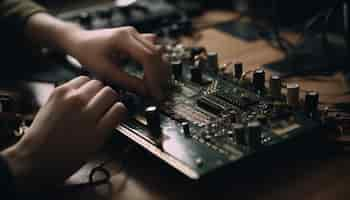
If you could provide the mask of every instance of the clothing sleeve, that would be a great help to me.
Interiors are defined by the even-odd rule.
[[[15,31],[18,33],[23,33],[25,25],[29,17],[36,13],[41,12],[46,12],[46,9],[42,7],[34,2],[29,0],[0,0],[0,19],[2,26],[6,25],[1,29],[6,28],[12,30],[10,31]]]
[[[11,173],[7,163],[4,159],[0,157],[0,195],[1,199],[17,199],[16,192],[15,192],[16,190],[12,174]]]

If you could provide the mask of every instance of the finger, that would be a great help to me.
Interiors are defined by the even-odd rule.
[[[106,86],[95,95],[97,96],[94,96],[87,106],[87,112],[99,120],[117,101],[118,99],[118,95],[111,87],[107,86]]]
[[[103,87],[103,83],[101,81],[95,80],[91,80],[89,81],[80,87],[77,91],[79,93],[86,99],[89,100],[93,98]]]
[[[157,35],[148,33],[146,34],[142,34],[141,36],[145,39],[153,44],[155,44],[158,38]]]
[[[73,89],[77,89],[81,87],[83,85],[89,81],[90,81],[90,78],[86,76],[80,76],[78,77],[73,79],[62,85],[63,86],[68,87]]]
[[[101,132],[105,132],[118,126],[121,122],[127,118],[127,109],[122,103],[118,102],[117,102],[110,108],[99,122],[98,124],[98,128]]]
[[[147,39],[141,36],[143,35],[140,34],[133,34],[134,38],[141,43],[144,47],[153,52],[157,52],[158,51],[157,47],[152,43],[154,42],[152,42]]]
[[[117,85],[118,87],[122,87],[123,89],[127,89],[133,92],[135,92],[141,95],[145,95],[146,91],[145,86],[140,78],[130,75],[126,72],[125,72],[119,67],[115,66],[115,64],[107,61],[104,63],[100,63],[104,66],[106,66],[104,71],[104,75],[103,79],[110,85]]]

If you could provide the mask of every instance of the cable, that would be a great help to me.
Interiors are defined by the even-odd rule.
[[[70,184],[69,188],[74,188],[74,189],[78,188],[91,187],[96,187],[102,185],[108,184],[109,183],[112,176],[110,172],[106,167],[106,165],[110,164],[115,159],[109,159],[100,163],[96,166],[92,168],[88,176],[88,182],[71,185]],[[125,160],[126,160],[127,156],[129,153],[135,146],[134,144],[131,144],[125,148],[122,152],[121,158],[120,160],[120,164],[119,168],[115,174],[119,174],[123,169]],[[95,176],[99,173],[103,175],[103,177],[96,180]]]

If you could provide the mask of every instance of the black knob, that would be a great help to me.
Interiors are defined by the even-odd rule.
[[[233,127],[235,135],[236,135],[236,140],[237,144],[244,145],[248,144],[246,143],[245,132],[244,125],[242,124],[235,124]]]
[[[261,145],[261,135],[262,131],[261,129],[261,125],[259,121],[255,121],[248,123],[248,144],[250,147],[255,149],[260,147]]]
[[[207,62],[208,68],[212,70],[214,73],[218,73],[219,71],[218,55],[218,53],[214,52],[208,52],[207,57]]]
[[[155,106],[149,106],[151,107],[147,107],[145,111],[145,115],[147,122],[148,128],[150,132],[150,133],[155,139],[159,139],[161,136],[160,118],[160,115],[157,107]]]
[[[181,123],[183,130],[184,136],[186,137],[190,137],[191,136],[189,124],[188,122],[183,122]]]
[[[307,92],[305,96],[305,100],[304,109],[306,114],[310,115],[314,115],[318,110],[319,99],[319,95],[318,92],[312,91],[308,92]]]
[[[191,81],[196,83],[200,83],[199,84],[203,82],[202,75],[202,69],[199,67],[193,67],[191,70]]]
[[[240,79],[241,79],[243,72],[243,64],[241,63],[237,63],[235,64],[234,65],[234,69],[235,75],[234,73],[235,78]]]
[[[179,61],[175,61],[171,62],[171,65],[174,77],[176,80],[180,80],[182,76],[183,66],[183,65],[182,61],[178,60]]]
[[[275,75],[273,75],[272,77],[271,75],[270,84],[270,93],[273,98],[280,98],[282,94],[281,92],[282,88],[282,84],[281,79],[279,76]]]
[[[258,90],[263,91],[265,88],[265,71],[262,69],[258,69],[254,71],[253,78],[253,85],[256,90]]]

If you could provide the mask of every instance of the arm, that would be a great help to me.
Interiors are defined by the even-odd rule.
[[[128,27],[89,31],[83,29],[77,25],[62,21],[45,13],[37,13],[30,18],[26,27],[27,37],[36,43],[45,46],[57,48],[77,58],[88,70],[92,72],[101,79],[113,84],[117,84],[122,87],[145,96],[149,95],[159,101],[164,98],[163,89],[169,79],[170,73],[169,68],[162,59],[160,49],[154,45],[155,36],[150,34],[140,34],[135,28]],[[119,65],[119,61],[120,57],[129,57],[139,62],[144,68],[144,72],[145,76],[141,79],[132,76],[123,71]]]
[[[31,126],[26,132],[19,142],[0,153],[0,154],[7,162],[13,176],[17,192],[34,191],[61,184],[87,161],[91,155],[99,149],[109,137],[116,125],[126,118],[126,109],[122,103],[118,102],[118,94],[111,88],[102,84],[102,82],[95,80],[91,80],[87,77],[78,77],[55,89],[45,106],[40,110]]]
[[[21,35],[33,44],[58,49],[76,58],[86,67],[97,76],[107,82],[118,85],[145,96],[150,96],[158,100],[164,99],[164,89],[170,76],[170,71],[168,67],[162,59],[160,50],[154,44],[155,36],[150,34],[141,34],[132,27],[128,27],[89,31],[83,29],[79,26],[56,18],[47,13],[45,9],[30,1],[10,0],[0,1],[0,14],[0,19],[6,26],[6,30],[14,31],[20,34],[15,34],[16,38]],[[143,65],[145,76],[141,79],[131,76],[123,71],[119,65],[119,57],[130,57]]]

